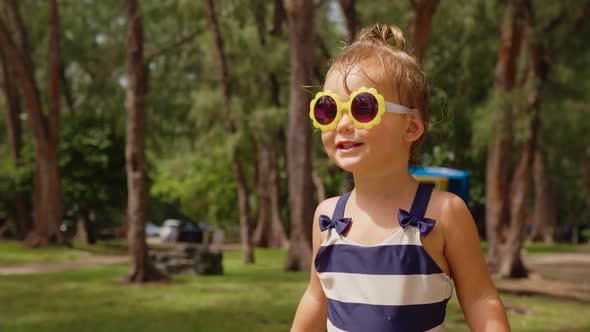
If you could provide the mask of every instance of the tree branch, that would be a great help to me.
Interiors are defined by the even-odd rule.
[[[563,38],[560,38],[558,42],[556,42],[554,47],[547,52],[548,59],[553,59],[555,55],[565,44],[568,40],[568,36],[574,35],[577,30],[581,27],[588,17],[588,13],[590,10],[590,0],[586,0],[581,7],[581,8],[576,16],[572,25],[571,25],[569,30],[565,33]]]
[[[75,104],[70,85],[65,73],[65,66],[61,58],[60,60],[60,77],[61,83],[63,87],[63,94],[66,100],[66,104],[70,113],[74,113],[74,104]]]
[[[343,12],[346,19],[348,36],[347,38],[350,45],[353,42],[356,35],[357,23],[357,15],[355,7],[355,0],[340,0],[339,2]]]
[[[273,35],[274,36],[278,36],[280,35],[282,30],[281,28],[282,24],[285,19],[286,15],[285,9],[283,5],[283,0],[275,0],[273,23],[269,30],[269,34]]]
[[[15,26],[18,42],[19,51],[24,55],[30,54],[30,49],[28,39],[28,35],[26,30],[25,25],[19,10],[17,0],[8,0],[8,7],[10,15]],[[27,65],[32,65],[31,63],[27,63]]]
[[[555,29],[561,22],[562,24],[564,17],[565,19],[566,10],[563,2],[561,2],[560,5],[560,12],[544,24],[542,28],[540,29],[544,32],[542,33],[547,33]]]
[[[174,42],[156,49],[151,50],[147,52],[146,57],[145,63],[151,62],[154,58],[158,57],[167,52],[177,48],[194,39],[199,32],[195,31],[188,35],[183,37],[180,39]]]
[[[36,138],[38,142],[42,142],[47,136],[47,125],[46,120],[41,111],[41,103],[39,95],[39,91],[32,70],[32,66],[26,65],[31,62],[29,53],[21,53],[11,37],[5,22],[0,18],[0,44],[7,60],[15,70],[22,88],[21,90],[27,107],[25,108],[30,115],[33,134]]]
[[[256,26],[260,44],[264,47],[266,44],[265,32],[266,30],[265,21],[264,6],[260,2],[254,1],[251,5],[255,21],[255,26]]]
[[[60,54],[59,17],[57,0],[50,0],[49,5],[49,85],[48,89],[49,93],[49,137],[53,144],[57,141],[59,130],[60,104],[61,67]]]

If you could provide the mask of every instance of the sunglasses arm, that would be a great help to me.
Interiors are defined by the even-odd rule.
[[[402,114],[414,114],[419,116],[419,114],[417,110],[406,107],[395,103],[389,102],[385,102],[386,111],[389,112],[397,113]]]

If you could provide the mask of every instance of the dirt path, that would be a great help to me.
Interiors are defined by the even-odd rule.
[[[557,299],[584,302],[590,302],[590,253],[586,252],[576,252],[574,253],[563,253],[536,255],[528,255],[524,256],[525,265],[529,268],[531,274],[528,279],[504,280],[494,280],[499,291],[507,293],[511,293],[519,295],[539,295],[550,296]]]
[[[12,275],[25,274],[38,273],[62,271],[62,270],[80,268],[119,264],[125,264],[129,262],[129,256],[94,256],[82,261],[54,263],[41,263],[11,266],[0,266],[0,275]]]
[[[571,253],[563,253],[536,255],[528,255],[523,258],[526,266],[530,267],[530,269],[546,278],[585,284],[590,284],[590,252],[575,252]]]

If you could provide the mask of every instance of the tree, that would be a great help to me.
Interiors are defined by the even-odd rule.
[[[139,283],[167,279],[166,275],[155,268],[148,255],[145,232],[145,225],[147,206],[147,189],[145,155],[145,132],[146,118],[144,101],[146,90],[146,82],[143,59],[143,31],[138,0],[127,0],[125,4],[125,13],[127,28],[127,62],[128,84],[126,105],[127,109],[127,118],[126,122],[127,130],[126,151],[125,149],[128,193],[127,206],[127,219],[129,227],[128,236],[129,253],[131,257],[130,270],[127,281]]]
[[[416,57],[420,63],[423,63],[430,38],[432,22],[433,17],[440,0],[414,0],[415,17],[412,23],[410,35],[411,37],[411,51]]]
[[[268,96],[270,107],[258,110],[256,121],[252,126],[258,126],[253,132],[256,142],[257,155],[256,164],[256,177],[258,196],[258,221],[253,234],[253,243],[257,246],[276,248],[285,248],[288,244],[287,236],[281,220],[280,207],[279,164],[279,152],[284,145],[284,136],[281,122],[275,119],[281,120],[280,88],[277,73],[268,68],[268,72],[262,75],[269,92]],[[254,15],[260,46],[269,52],[271,47],[267,41],[267,32],[265,20],[264,6],[262,2],[254,2]],[[275,2],[275,15],[282,17],[283,13],[282,2]],[[281,22],[275,17],[274,24],[280,26]],[[272,32],[269,37],[273,36]]]
[[[62,180],[65,213],[63,217],[78,220],[77,229],[79,237],[90,244],[94,243],[94,223],[93,216],[120,216],[124,210],[127,195],[126,188],[125,163],[125,139],[122,134],[116,133],[112,125],[103,117],[87,111],[67,114],[63,116],[59,144],[60,166],[63,175]]]
[[[347,38],[349,44],[353,42],[356,35],[357,27],[358,24],[357,19],[357,15],[355,7],[356,0],[339,0],[343,12],[346,19],[347,29]]]
[[[509,206],[506,199],[509,195],[508,188],[508,160],[512,134],[509,122],[512,105],[506,102],[501,104],[495,122],[495,129],[488,148],[486,179],[486,223],[488,246],[488,265],[491,272],[498,272],[499,265],[502,261],[502,247],[506,234],[503,226],[506,220],[509,220]],[[506,96],[515,88],[517,61],[521,48],[524,27],[522,9],[518,0],[509,0],[505,8],[501,30],[500,45],[495,75],[495,85],[496,97],[500,99],[507,99]],[[521,223],[512,225],[511,229],[520,234]],[[524,269],[521,261],[515,261],[514,264],[521,264],[519,271]],[[520,245],[520,240],[514,237],[517,242],[516,246]]]
[[[248,200],[249,192],[246,182],[242,165],[233,152],[231,164],[232,172],[237,186],[238,194],[240,232],[243,258],[243,263],[248,264],[254,262],[254,255],[252,247],[252,240],[250,234],[250,223],[249,218],[250,209]],[[207,12],[211,30],[213,34],[217,53],[217,57],[219,64],[219,73],[224,99],[225,130],[230,137],[236,133],[235,125],[232,119],[231,106],[231,93],[227,62],[226,62],[222,38],[215,14],[215,10],[213,0],[207,0]]]
[[[48,115],[44,115],[43,108],[30,51],[27,31],[16,1],[10,0],[7,5],[16,33],[18,44],[14,42],[4,21],[0,18],[0,44],[7,59],[16,73],[31,122],[35,152],[35,168],[33,201],[34,213],[34,228],[27,237],[26,243],[31,246],[45,245],[51,242],[62,243],[63,237],[59,229],[62,216],[62,201],[60,177],[57,154],[57,147],[59,128],[60,98],[60,73],[59,18],[57,0],[49,1],[49,78]]]
[[[519,39],[524,41],[521,47],[526,47],[526,68],[518,83],[522,86],[514,86],[514,75],[512,89],[519,90],[526,98],[524,102],[520,103],[513,99],[508,105],[513,108],[513,112],[503,114],[504,119],[512,119],[513,125],[520,135],[510,135],[518,145],[518,155],[515,167],[509,183],[505,182],[505,188],[499,188],[492,178],[487,179],[497,186],[491,188],[492,205],[488,209],[493,208],[492,219],[485,220],[490,224],[488,235],[489,247],[488,260],[491,272],[501,277],[522,277],[527,275],[527,270],[522,261],[521,248],[524,237],[523,232],[523,223],[526,218],[526,210],[534,171],[533,168],[538,149],[539,134],[541,126],[541,117],[540,112],[542,88],[547,82],[551,64],[558,47],[553,47],[550,51],[546,50],[539,34],[543,34],[543,40],[563,19],[563,11],[542,28],[536,21],[532,5],[529,0],[508,2],[508,9],[513,6],[515,13],[512,19],[518,30]],[[511,141],[506,139],[505,146],[495,145],[496,156],[504,154],[504,158],[509,157]],[[575,29],[580,25],[585,15],[578,15],[571,29]],[[547,201],[542,195],[537,194],[537,205]],[[506,213],[507,219],[494,219],[501,215],[497,212]],[[501,166],[505,175],[509,161],[504,160],[505,165]],[[488,168],[488,176],[499,170]],[[543,172],[543,165],[537,165],[537,172]],[[541,182],[537,181],[538,190],[545,187]],[[537,164],[543,161],[537,156]],[[509,180],[504,174],[503,181]],[[498,199],[502,201],[500,210]],[[500,161],[499,157],[491,161]],[[503,196],[498,196],[499,192],[503,192]]]
[[[21,149],[22,145],[22,132],[20,116],[22,111],[20,97],[16,86],[10,83],[14,81],[14,74],[8,66],[5,58],[0,48],[0,72],[6,105],[5,109],[6,117],[5,121],[6,125],[12,165],[15,169],[22,165]],[[14,208],[16,228],[16,238],[20,240],[24,239],[33,227],[30,219],[29,204],[25,192],[18,190],[14,193]]]
[[[287,141],[287,167],[291,231],[289,252],[285,265],[286,270],[303,270],[308,269],[311,263],[311,229],[313,221],[313,190],[311,166],[311,130],[308,112],[310,96],[302,87],[311,85],[313,74],[314,54],[314,0],[289,0],[285,5],[288,21],[291,47],[290,52],[291,65],[289,115]]]
[[[533,164],[534,188],[534,221],[533,230],[529,236],[529,241],[541,240],[548,244],[553,242],[558,220],[556,198],[556,177],[547,170],[547,153],[540,147],[549,141],[543,137],[542,122],[547,122],[543,117],[539,115],[540,129],[536,131],[537,141]],[[531,61],[537,83],[534,87],[540,90],[549,90],[550,74],[552,69],[559,60],[557,55],[565,53],[563,49],[565,44],[559,36],[549,39],[552,32],[569,22],[563,2],[560,7],[560,11],[542,26],[538,28],[544,36],[543,40],[553,40],[549,47],[540,41],[538,35],[531,45]],[[590,8],[590,1],[586,0],[581,5],[571,23],[562,34],[568,36],[579,35],[579,31],[586,19]],[[584,171],[586,154],[582,151],[579,155],[576,150],[576,158],[580,158],[580,166],[582,171],[581,184],[585,183]],[[534,18],[532,14],[528,17],[528,22],[533,22]],[[537,99],[544,95],[543,91],[536,94]],[[550,97],[543,97],[545,104]],[[571,132],[573,137],[578,136],[576,132]],[[576,146],[577,151],[584,148],[580,146]],[[570,61],[564,60],[573,66]],[[581,128],[580,132],[587,131]],[[567,47],[574,49],[571,45]]]

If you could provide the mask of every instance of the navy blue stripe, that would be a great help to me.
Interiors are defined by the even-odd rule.
[[[328,318],[334,326],[346,331],[355,332],[364,332],[368,331],[375,332],[395,331],[412,332],[423,332],[433,328],[443,323],[446,312],[446,307],[448,300],[430,304],[393,306],[385,305],[374,305],[342,302],[330,299],[328,301]]]
[[[431,274],[442,273],[442,271],[421,245],[387,245],[370,247],[342,244],[335,244],[337,245],[321,246],[319,249],[315,259],[315,267],[317,272],[334,272],[363,274],[390,275]]]

